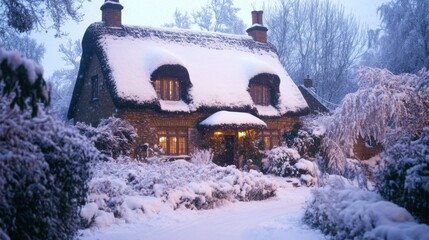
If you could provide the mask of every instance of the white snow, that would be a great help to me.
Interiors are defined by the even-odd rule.
[[[7,51],[1,48],[0,49],[0,63],[6,60],[9,67],[13,70],[17,70],[20,66],[24,67],[27,73],[28,79],[30,84],[34,84],[38,76],[42,76],[43,74],[43,68],[36,63],[32,60],[23,57],[21,53],[13,51]],[[0,70],[0,75],[1,77],[2,73]]]
[[[173,101],[163,100],[159,100],[160,106],[162,110],[170,112],[190,112],[189,106],[183,101]]]
[[[119,223],[106,228],[93,229],[82,231],[81,239],[91,240],[92,239],[127,239],[131,240],[136,239],[149,239],[153,240],[162,239],[202,239],[206,240],[215,239],[222,239],[226,240],[231,239],[237,240],[242,239],[250,240],[255,239],[298,239],[302,240],[319,239],[325,239],[325,236],[317,230],[311,229],[301,222],[305,200],[309,197],[311,189],[305,187],[295,188],[283,178],[274,178],[279,187],[276,197],[267,200],[254,202],[238,202],[225,205],[219,208],[209,210],[197,211],[193,211],[184,209],[173,211],[167,209],[163,209],[156,215],[150,216],[130,224]]]
[[[263,116],[279,116],[280,114],[278,110],[274,107],[272,105],[266,106],[259,105],[255,105],[256,108],[258,112],[258,115]]]
[[[136,101],[140,103],[144,103],[156,101],[156,93],[150,81],[152,72],[164,64],[179,64],[186,68],[189,74],[192,87],[189,94],[192,101],[189,107],[193,111],[202,106],[214,107],[237,107],[254,106],[253,102],[248,91],[249,80],[255,76],[262,73],[276,74],[280,79],[280,94],[278,108],[281,114],[298,111],[308,106],[298,89],[282,66],[275,52],[241,46],[234,46],[211,39],[212,35],[235,39],[248,39],[248,36],[236,36],[225,34],[218,34],[168,29],[152,29],[156,31],[162,31],[166,34],[181,34],[195,38],[201,38],[201,44],[163,39],[154,35],[147,37],[138,37],[126,36],[120,37],[106,34],[101,37],[100,44],[104,49],[119,97]]]
[[[238,112],[222,111],[220,111],[213,114],[212,115],[201,122],[200,125],[210,126],[233,125],[242,125],[244,124],[261,126],[266,128],[267,126],[265,122],[258,118],[248,113]]]

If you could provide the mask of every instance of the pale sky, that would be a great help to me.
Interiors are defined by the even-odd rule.
[[[122,11],[122,23],[126,25],[135,25],[154,26],[158,27],[164,24],[173,22],[173,14],[176,9],[191,12],[198,9],[205,4],[209,0],[119,0],[124,7]],[[55,32],[49,31],[50,32],[34,33],[33,36],[41,43],[45,43],[46,51],[42,64],[45,70],[44,74],[45,78],[51,76],[54,71],[63,67],[64,63],[61,58],[61,54],[58,51],[59,45],[66,42],[66,38],[59,39],[54,37]],[[377,27],[379,23],[379,19],[375,9],[388,0],[333,0],[343,5],[346,11],[354,14],[359,21],[363,24],[373,28]],[[71,21],[63,26],[62,30],[69,33],[68,37],[74,40],[82,38],[87,27],[94,22],[101,21],[101,14],[100,7],[105,0],[93,0],[90,2],[86,2],[83,6],[83,12],[85,15],[83,21],[78,23]],[[250,26],[251,20],[251,11],[263,9],[264,2],[268,4],[272,3],[276,0],[234,0],[235,6],[241,9],[238,15],[244,22]]]

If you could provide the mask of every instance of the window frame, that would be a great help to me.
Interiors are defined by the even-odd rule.
[[[157,98],[161,100],[174,101],[179,101],[181,100],[180,93],[180,87],[181,89],[180,83],[178,79],[174,77],[170,77],[162,76],[164,77],[159,77],[156,79],[154,81],[155,90],[157,95]]]
[[[280,131],[278,130],[261,130],[259,133],[259,138],[262,142],[263,140],[265,145],[265,150],[270,150],[277,146],[280,146]],[[269,145],[267,145],[267,140],[268,138]]]
[[[255,83],[251,83],[249,86],[249,91],[252,99],[255,105],[267,106],[271,105],[271,88],[267,84]]]
[[[188,140],[189,139],[188,134],[187,128],[160,128],[158,131],[158,146],[162,147],[165,155],[188,155],[189,151],[189,147]],[[165,143],[161,143],[161,138],[165,138]],[[172,146],[172,143],[174,143],[174,146]]]

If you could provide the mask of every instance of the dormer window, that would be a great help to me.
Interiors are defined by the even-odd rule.
[[[269,105],[275,106],[278,104],[280,79],[277,75],[266,73],[262,73],[255,76],[249,80],[248,90],[251,97],[255,105],[264,106],[271,106]]]
[[[169,77],[162,77],[155,80],[155,88],[157,95],[158,99],[165,100],[175,101],[179,101],[180,99],[180,87],[179,82],[177,78]]]
[[[259,105],[266,106],[270,105],[270,90],[268,86],[263,84],[251,84],[249,90],[251,96],[254,103],[254,104]]]
[[[152,83],[157,95],[158,100],[173,101],[179,101],[181,100],[188,104],[189,102],[188,92],[192,85],[190,81],[188,71],[183,66],[179,65],[162,65],[154,71],[151,75],[151,79]]]

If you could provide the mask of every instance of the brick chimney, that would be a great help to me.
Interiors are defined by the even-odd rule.
[[[308,74],[304,80],[304,87],[308,88],[312,88],[313,86],[313,81]]]
[[[263,25],[263,11],[253,11],[251,12],[252,18],[252,26],[248,29],[246,31],[255,41],[263,43],[267,43],[267,33],[268,29],[264,26]]]
[[[121,12],[123,8],[123,7],[119,2],[119,0],[105,0],[104,4],[102,5],[100,9],[102,12],[102,19],[108,27],[120,27],[122,26],[121,19]]]

